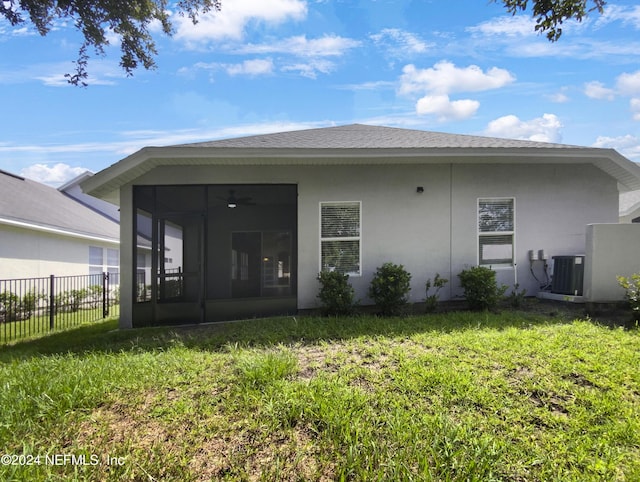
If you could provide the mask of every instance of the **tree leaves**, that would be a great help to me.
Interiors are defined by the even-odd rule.
[[[118,0],[95,0],[91,1],[77,0],[4,0],[0,5],[0,14],[6,18],[12,26],[19,26],[31,22],[40,35],[46,36],[53,26],[56,20],[72,20],[76,29],[83,35],[84,41],[78,52],[75,73],[65,75],[70,84],[86,86],[88,77],[87,67],[89,58],[89,49],[93,48],[96,55],[102,56],[106,47],[110,44],[109,33],[116,34],[120,42],[121,58],[120,65],[129,77],[140,65],[147,69],[156,68],[154,57],[158,54],[149,28],[158,21],[164,34],[171,35],[173,30],[169,17],[167,0],[134,0],[125,2]],[[180,0],[177,5],[180,14],[188,16],[193,22],[197,24],[198,15],[221,8],[221,0]]]
[[[94,49],[96,55],[102,56],[109,43],[109,33],[115,33],[119,39],[121,54],[120,66],[130,77],[137,68],[154,69],[157,52],[150,27],[158,21],[165,35],[172,35],[173,29],[168,11],[168,0],[133,0],[129,1],[113,0],[2,0],[0,4],[0,15],[7,19],[12,26],[21,26],[30,22],[41,35],[46,36],[57,20],[72,20],[76,28],[85,37],[75,62],[76,72],[65,76],[72,85],[87,85],[88,76],[87,69],[90,48]],[[549,41],[556,42],[562,34],[562,25],[566,20],[573,19],[580,21],[589,13],[594,11],[603,12],[605,0],[515,0],[492,0],[503,2],[507,11],[514,15],[527,11],[531,5],[532,14],[536,21],[535,30],[546,35]],[[179,14],[190,18],[193,23],[197,23],[199,15],[221,8],[221,0],[179,0],[175,5]]]
[[[506,9],[514,16],[518,13],[527,11],[530,3],[532,4],[532,14],[536,21],[535,30],[540,33],[545,33],[548,40],[552,42],[559,40],[563,31],[561,26],[567,20],[572,19],[580,21],[591,12],[595,11],[603,13],[606,0],[534,0],[531,2],[528,0],[501,0],[504,4]],[[500,0],[492,0],[497,3]]]

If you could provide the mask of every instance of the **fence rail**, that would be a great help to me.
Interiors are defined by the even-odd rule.
[[[73,327],[85,322],[95,321],[109,316],[110,306],[118,302],[118,287],[110,287],[108,273],[89,275],[33,278],[0,280],[0,344],[39,334]]]

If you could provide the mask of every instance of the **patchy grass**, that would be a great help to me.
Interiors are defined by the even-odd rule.
[[[3,348],[0,354],[0,448],[17,463],[0,465],[0,480],[27,480],[477,480],[640,480],[640,332],[606,328],[587,321],[554,320],[530,313],[477,314],[453,313],[405,318],[276,318],[194,328],[114,331],[114,320]]]

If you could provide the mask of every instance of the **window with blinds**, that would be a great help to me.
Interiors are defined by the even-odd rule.
[[[358,277],[361,273],[361,202],[322,202],[320,206],[320,255],[321,271],[336,271]]]
[[[479,254],[478,259],[480,265],[513,265],[515,213],[515,198],[486,198],[478,200],[478,248]]]

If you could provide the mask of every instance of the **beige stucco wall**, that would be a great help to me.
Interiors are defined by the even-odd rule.
[[[298,185],[298,308],[303,309],[317,306],[319,259],[319,203],[325,201],[362,201],[362,276],[350,278],[363,305],[369,302],[366,291],[376,267],[387,261],[403,264],[412,274],[411,302],[424,300],[424,282],[437,272],[451,281],[442,293],[442,300],[462,295],[456,275],[463,269],[477,264],[477,198],[482,197],[516,197],[516,230],[515,253],[517,267],[497,269],[499,282],[512,286],[516,281],[532,295],[538,290],[538,283],[530,273],[528,250],[545,249],[549,256],[585,253],[585,226],[590,223],[615,223],[618,219],[618,194],[616,181],[592,165],[534,165],[490,164],[474,165],[453,163],[424,165],[316,166],[188,166],[160,167],[137,179],[133,184],[234,184],[289,183]],[[124,290],[125,283],[130,286],[133,261],[131,237],[131,184],[121,190],[122,326],[130,326],[131,289]],[[542,263],[533,266],[542,280]],[[422,194],[415,192],[418,186],[425,188]]]
[[[616,276],[629,276],[634,273],[640,273],[640,224],[593,224],[586,227],[586,255],[585,262],[584,295],[588,302],[607,302],[624,300],[625,290],[618,285]]]
[[[118,248],[118,244],[61,235],[47,232],[0,224],[0,279],[10,279],[40,277],[46,277],[51,275],[66,276],[89,274],[89,246],[94,246],[113,249]]]

